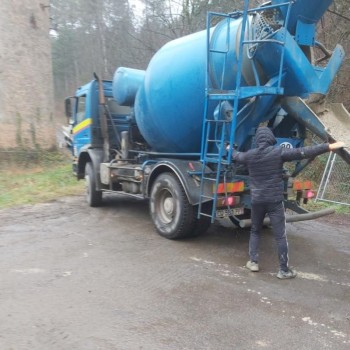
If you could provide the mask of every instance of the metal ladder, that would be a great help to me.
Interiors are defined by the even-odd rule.
[[[202,164],[198,213],[198,219],[202,216],[210,217],[213,223],[216,215],[216,204],[218,197],[218,186],[222,178],[224,179],[225,196],[227,196],[226,189],[226,171],[229,169],[232,162],[232,147],[235,142],[235,135],[237,120],[239,113],[238,107],[240,100],[255,96],[266,94],[277,95],[283,94],[282,79],[283,73],[284,51],[285,41],[278,42],[267,38],[259,40],[245,40],[245,34],[249,19],[249,14],[256,12],[279,7],[287,6],[287,14],[282,28],[286,30],[290,11],[293,0],[277,5],[269,5],[258,8],[249,9],[250,0],[244,0],[244,10],[235,12],[228,14],[224,14],[209,12],[207,18],[207,59],[206,82],[206,94],[202,135],[201,160]],[[245,45],[257,45],[260,43],[270,41],[277,42],[282,48],[279,65],[279,71],[276,86],[268,86],[260,85],[256,66],[253,58],[250,60],[254,74],[256,86],[241,86],[243,54]],[[241,31],[240,36],[236,81],[235,90],[224,90],[225,74],[225,68],[228,61],[228,54],[230,51],[230,21],[235,20],[242,17]],[[226,42],[226,48],[222,50],[216,50],[211,48],[211,40],[210,29],[213,17],[222,19],[227,21]],[[220,88],[213,88],[210,79],[210,62],[212,53],[221,55],[223,62],[221,76]],[[226,118],[220,118],[220,111],[217,112],[218,117],[209,114],[209,105],[211,101],[218,101],[219,109],[224,108],[226,101],[233,101],[233,107],[231,113],[227,113]],[[213,205],[210,213],[205,210],[203,203],[212,201]],[[205,193],[206,184],[212,184],[213,193]],[[227,145],[231,145],[228,152],[226,150]]]

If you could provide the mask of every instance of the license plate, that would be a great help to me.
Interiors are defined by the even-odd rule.
[[[235,216],[244,214],[244,208],[233,208],[229,209],[228,208],[224,209],[217,209],[216,212],[216,217],[221,218],[226,218],[230,216]]]

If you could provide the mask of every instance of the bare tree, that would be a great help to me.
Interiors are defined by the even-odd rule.
[[[322,20],[319,27],[319,36],[328,49],[333,49],[337,43],[342,45],[345,51],[345,59],[340,71],[332,85],[330,92],[327,98],[332,102],[342,102],[350,111],[349,89],[350,91],[350,44],[349,40],[350,36],[350,0],[335,0],[333,4]]]
[[[115,69],[119,66],[145,69],[153,55],[167,42],[176,38],[201,30],[205,30],[207,13],[211,11],[224,13],[242,10],[243,0],[140,0],[143,5],[143,14],[133,12],[128,0],[51,0],[53,18],[57,28],[57,36],[53,38],[53,60],[56,94],[59,99],[72,92],[74,88],[90,80],[94,71],[99,73],[103,78],[112,78]],[[333,49],[338,42],[343,45],[347,54],[350,50],[349,38],[350,32],[350,0],[336,0],[322,20],[318,28],[318,40],[324,43],[327,48]],[[341,70],[332,86],[331,91],[328,97],[330,101],[344,102],[349,109],[348,93],[350,86],[350,62],[347,56]],[[250,6],[256,6],[267,1],[263,0],[250,0]]]
[[[129,51],[130,36],[126,33],[132,33],[134,29],[132,21],[133,16],[127,0],[76,0],[67,2],[63,0],[51,0],[53,19],[57,33],[52,39],[53,45],[53,61],[56,95],[59,99],[72,92],[72,86],[76,87],[90,80],[94,71],[99,73],[104,78],[111,79],[117,66],[122,65],[128,65],[133,56]]]

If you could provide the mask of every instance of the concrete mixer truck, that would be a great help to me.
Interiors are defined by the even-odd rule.
[[[244,151],[255,146],[255,133],[258,126],[263,123],[272,129],[280,147],[303,147],[308,130],[324,141],[333,140],[326,127],[303,100],[313,94],[326,94],[341,65],[344,55],[342,47],[337,45],[332,53],[316,40],[316,25],[332,2],[331,0],[273,0],[255,8],[250,7],[249,0],[244,0],[242,10],[226,14],[208,12],[207,29],[169,42],[154,55],[145,71],[123,67],[117,69],[112,81],[101,80],[97,77],[87,84],[78,88],[75,95],[66,99],[66,114],[71,120],[71,132],[67,137],[73,153],[73,170],[78,179],[85,179],[87,203],[93,207],[101,204],[103,195],[111,192],[149,200],[150,215],[158,233],[166,238],[175,239],[197,235],[205,231],[216,218],[230,218],[234,224],[244,227],[249,226],[251,205],[247,170],[232,162],[232,147]],[[329,210],[311,213],[300,205],[314,195],[309,181],[296,181],[295,178],[311,161],[299,161],[284,173],[285,187],[285,207],[297,213],[287,218],[288,221],[311,219],[330,213]],[[317,63],[313,55],[316,48],[325,54]],[[349,161],[349,154],[343,150],[342,156]]]

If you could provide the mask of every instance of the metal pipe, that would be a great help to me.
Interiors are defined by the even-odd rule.
[[[129,132],[127,131],[122,131],[121,134],[121,147],[122,159],[128,159],[129,155]]]
[[[315,202],[319,199],[323,199],[324,190],[322,193],[321,198],[320,195],[321,189],[326,188],[325,187],[324,180],[325,180],[326,174],[327,173],[330,162],[332,156],[332,152],[331,151],[328,157],[324,172],[323,173],[319,188],[318,189],[317,196],[316,194]],[[322,187],[323,185],[323,188]]]
[[[311,220],[324,216],[332,214],[335,212],[335,208],[329,208],[314,212],[310,212],[305,214],[289,215],[286,216],[286,223],[302,221]],[[246,228],[251,227],[252,221],[251,223],[251,219],[245,219],[239,221],[239,226],[242,228]],[[270,220],[269,218],[265,218],[263,223],[264,225],[268,225],[270,224]]]
[[[157,152],[149,151],[151,152],[145,151],[133,150],[129,150],[129,152],[138,153],[146,155],[158,156],[163,157],[181,156],[182,157],[199,157],[200,155],[200,153],[177,153],[161,152]]]
[[[323,199],[324,195],[324,194],[328,185],[330,176],[332,172],[334,164],[334,162],[336,158],[336,154],[331,152],[331,158],[332,156],[330,166],[326,180],[324,186],[322,194],[321,195]]]

